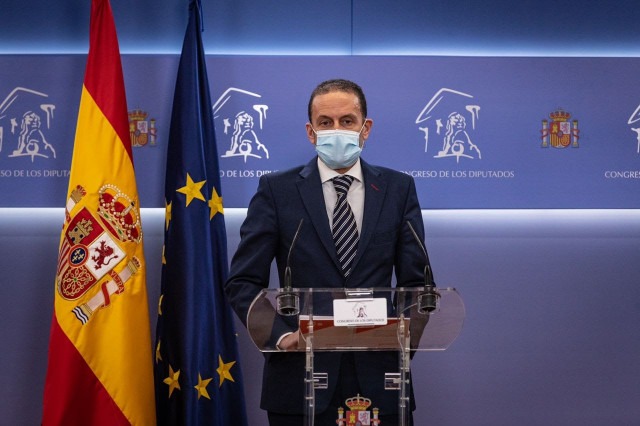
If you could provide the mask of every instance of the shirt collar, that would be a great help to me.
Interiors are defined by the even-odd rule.
[[[330,168],[318,157],[317,159],[318,167],[319,172],[322,184],[329,181],[341,174]],[[360,159],[359,157],[356,162],[345,174],[353,177],[360,182],[364,182],[363,181],[362,169]]]

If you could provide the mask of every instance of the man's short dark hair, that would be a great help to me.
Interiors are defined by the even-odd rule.
[[[311,112],[313,100],[316,96],[326,94],[330,92],[337,91],[351,93],[357,96],[359,103],[361,112],[366,120],[367,114],[367,106],[365,96],[360,86],[351,81],[343,79],[332,79],[320,83],[313,91],[310,97],[308,108],[308,114],[309,122],[312,123],[311,118]]]

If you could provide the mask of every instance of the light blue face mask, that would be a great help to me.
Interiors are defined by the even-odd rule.
[[[356,162],[360,155],[362,150],[360,147],[360,133],[364,127],[364,123],[359,132],[344,130],[323,130],[317,131],[313,129],[317,136],[316,151],[323,162],[333,170],[346,168],[352,166]]]

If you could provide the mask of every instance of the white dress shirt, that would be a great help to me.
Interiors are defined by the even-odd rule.
[[[362,230],[365,190],[360,160],[359,157],[355,164],[344,174],[354,177],[354,179],[347,194],[347,200],[355,217],[358,233],[361,234]],[[337,199],[337,195],[332,179],[341,175],[334,170],[330,168],[319,158],[317,158],[320,177],[322,182],[322,187],[329,224],[330,230],[332,227],[334,209]]]

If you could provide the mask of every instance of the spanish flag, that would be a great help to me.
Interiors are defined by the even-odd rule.
[[[93,0],[91,10],[90,45],[78,117],[65,217],[61,238],[55,285],[55,301],[50,338],[48,367],[44,392],[43,425],[155,425],[154,391],[150,333],[143,247],[138,197],[133,165],[123,78],[118,43],[109,0]]]

